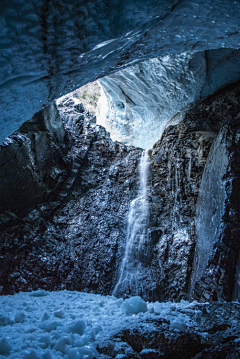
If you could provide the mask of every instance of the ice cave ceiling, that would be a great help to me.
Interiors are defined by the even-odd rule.
[[[0,107],[1,114],[0,141],[17,129],[21,123],[30,118],[46,104],[53,99],[65,94],[86,83],[121,70],[140,61],[169,56],[176,59],[186,53],[196,60],[190,62],[196,71],[191,77],[197,88],[196,94],[191,92],[190,101],[178,101],[172,106],[170,112],[179,111],[182,106],[212,92],[216,89],[240,77],[238,68],[239,52],[233,52],[240,47],[239,29],[240,25],[240,1],[218,0],[149,0],[145,1],[123,0],[92,0],[88,1],[74,0],[65,1],[43,0],[0,0],[0,64],[1,68],[0,79],[1,102]],[[172,84],[174,69],[180,65],[178,60],[166,67],[165,82]],[[185,89],[185,80],[178,79],[177,85]],[[221,51],[225,51],[223,58],[217,51],[217,56],[212,50]],[[155,72],[148,71],[148,77],[153,78]],[[205,59],[201,68],[199,60],[201,56]],[[206,71],[206,66],[212,66],[212,72]],[[229,66],[225,63],[231,64],[233,58],[234,65]],[[209,61],[206,62],[206,50]],[[189,96],[188,90],[184,95]],[[202,54],[195,57],[195,53]],[[221,57],[226,60],[219,61]],[[160,61],[162,67],[164,61]],[[164,98],[165,104],[168,98]]]

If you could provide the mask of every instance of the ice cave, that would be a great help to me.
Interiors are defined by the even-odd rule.
[[[240,359],[240,0],[98,0],[0,0],[0,286],[0,359],[214,359]]]

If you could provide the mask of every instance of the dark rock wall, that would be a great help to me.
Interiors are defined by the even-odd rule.
[[[0,283],[3,294],[24,290],[43,288],[52,290],[65,288],[91,291],[106,294],[110,293],[116,283],[118,270],[123,255],[126,238],[127,218],[130,202],[136,196],[138,188],[138,165],[142,150],[111,141],[103,127],[96,125],[94,116],[68,98],[55,109],[54,105],[44,110],[46,115],[38,114],[37,126],[34,119],[27,123],[1,148],[0,157],[2,162],[1,173],[4,179],[1,183],[1,192],[4,199],[1,205],[1,232]],[[210,292],[213,287],[217,290],[219,298],[230,300],[233,291],[235,271],[239,250],[240,190],[239,133],[240,83],[226,88],[211,96],[189,111],[182,122],[169,125],[161,138],[149,153],[151,158],[150,215],[148,232],[150,253],[146,269],[146,274],[141,283],[144,298],[154,300],[180,299],[193,297],[202,301],[208,300]],[[201,271],[193,270],[202,259],[199,250],[206,240],[196,228],[196,219],[204,208],[203,224],[208,230],[209,255],[205,259]],[[220,186],[221,197],[218,190],[207,193],[204,188],[204,180],[201,188],[202,179],[210,176],[212,185]],[[209,221],[215,213],[215,201],[217,210],[217,232],[211,236]],[[219,170],[221,153],[225,153],[223,171]],[[215,150],[221,134],[222,151]],[[14,161],[11,153],[16,154]],[[15,196],[9,196],[12,190]]]
[[[192,263],[195,244],[195,223],[196,203],[198,195],[198,191],[207,157],[213,141],[216,135],[215,131],[207,130],[202,126],[184,121],[180,125],[167,128],[161,140],[154,146],[152,154],[153,167],[152,208],[152,221],[153,225],[161,234],[154,249],[154,258],[153,263],[154,269],[157,273],[158,282],[156,288],[161,293],[162,299],[178,299],[189,292],[189,283],[192,267]]]
[[[231,300],[234,286],[235,285],[236,269],[239,253],[240,243],[239,239],[240,231],[239,227],[240,215],[240,168],[239,157],[240,159],[239,126],[239,115],[225,127],[225,140],[228,156],[228,165],[225,173],[222,178],[225,192],[224,207],[217,236],[215,241],[213,241],[213,249],[210,253],[207,267],[202,277],[196,282],[192,297],[203,301],[208,300],[212,288],[217,291],[219,299]],[[240,299],[238,296],[233,299]]]
[[[155,271],[157,298],[162,291],[162,299],[188,297],[190,292],[195,299],[209,300],[211,289],[217,290],[219,297],[230,301],[233,289],[237,254],[239,250],[239,131],[240,88],[239,83],[223,90],[210,97],[191,110],[180,124],[167,127],[161,139],[154,147],[152,153],[153,164],[152,169],[153,176],[152,199],[152,224],[161,234],[154,249],[154,257],[152,263]],[[213,152],[215,141],[221,130],[223,133],[221,141],[225,149],[224,155],[219,149],[214,155],[211,171],[207,175],[213,177],[212,183],[220,175],[214,186],[222,186],[221,195],[218,195],[219,188],[209,194],[208,203],[202,201],[200,210],[205,212],[205,220],[199,225],[207,227],[219,208],[218,223],[219,229],[215,236],[209,238],[211,245],[205,265],[207,269],[203,268],[201,274],[201,281],[195,270],[191,289],[191,280],[192,270],[197,267],[197,257],[200,262],[206,259],[198,256],[198,248],[205,245],[206,238],[202,237],[198,238],[196,232],[196,206],[198,199],[199,189],[207,160]],[[225,170],[219,171],[220,162],[225,162]]]
[[[30,120],[24,123],[16,133],[5,141],[0,147],[0,199],[0,213],[14,218],[26,215],[35,205],[48,200],[52,193],[56,192],[68,175],[67,168],[64,158],[66,154],[66,147],[64,143],[65,131],[62,121],[54,105],[52,104],[42,111],[38,113]],[[3,216],[3,223],[7,219]],[[9,211],[11,213],[5,214]]]
[[[95,116],[85,111],[83,107],[67,100],[63,107],[59,106],[60,116],[55,107],[55,117],[50,115],[50,121],[56,123],[56,117],[62,125],[60,133],[65,133],[65,144],[62,143],[62,138],[46,130],[39,141],[37,152],[34,140],[38,136],[38,128],[42,126],[43,118],[39,117],[39,124],[36,130],[32,128],[32,121],[28,122],[11,138],[13,142],[1,147],[1,158],[5,159],[5,152],[9,151],[11,156],[13,151],[25,154],[15,157],[11,165],[12,175],[8,182],[9,166],[3,164],[1,172],[5,180],[1,185],[2,194],[15,192],[10,202],[6,200],[2,206],[0,276],[1,293],[11,293],[21,290],[29,290],[41,287],[52,290],[64,288],[95,291],[107,294],[112,286],[112,276],[121,257],[123,248],[118,247],[125,241],[126,217],[130,201],[134,198],[137,189],[138,175],[136,170],[142,150],[128,147],[116,142],[112,142],[103,127],[95,125]],[[42,161],[36,161],[31,164],[34,173],[40,173],[43,167],[45,176],[49,172],[58,175],[61,179],[61,186],[57,186],[57,180],[34,183],[35,177],[25,169],[30,159],[43,155]],[[62,156],[53,156],[49,149],[57,150]],[[22,181],[18,181],[18,172]],[[35,201],[35,209],[31,208]],[[11,187],[16,182],[13,191]],[[60,171],[59,160],[62,166]],[[31,201],[26,200],[29,196]]]

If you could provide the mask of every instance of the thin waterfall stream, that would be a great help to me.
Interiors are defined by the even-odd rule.
[[[149,218],[148,184],[150,168],[150,161],[147,149],[142,154],[139,165],[140,186],[137,197],[131,202],[128,216],[127,231],[126,243],[124,256],[120,267],[118,281],[113,291],[113,295],[122,295],[130,285],[133,294],[138,294],[141,289],[141,284],[140,282],[144,275],[144,262],[147,258],[148,252],[148,233],[147,233]]]

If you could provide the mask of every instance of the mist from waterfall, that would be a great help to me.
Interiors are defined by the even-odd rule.
[[[141,290],[141,280],[144,276],[144,262],[147,261],[148,253],[148,233],[147,233],[149,218],[148,185],[148,181],[150,168],[150,162],[147,149],[142,154],[140,161],[139,167],[140,185],[137,197],[131,202],[128,217],[127,231],[126,244],[124,256],[120,267],[118,281],[113,291],[113,295],[122,295],[130,285],[133,294],[138,294]]]

